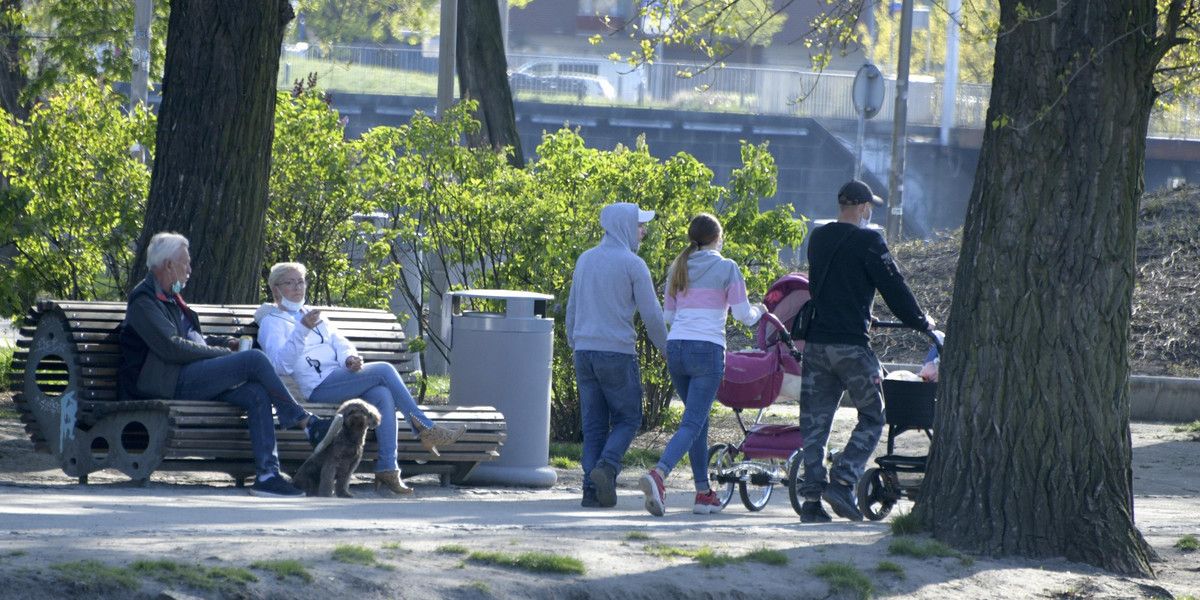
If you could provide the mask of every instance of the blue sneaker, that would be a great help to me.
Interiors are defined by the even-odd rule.
[[[288,482],[281,476],[277,474],[267,479],[260,481],[256,481],[249,491],[251,495],[262,497],[291,498],[305,497],[305,493]]]
[[[326,447],[335,437],[342,427],[343,415],[337,414],[331,418],[318,417],[317,415],[310,415],[307,427],[305,429],[308,440],[314,448],[314,454],[318,453]]]

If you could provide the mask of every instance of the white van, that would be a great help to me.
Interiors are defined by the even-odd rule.
[[[608,86],[600,85],[604,88],[610,88],[615,92],[616,98],[623,102],[635,103],[639,101],[646,87],[644,71],[641,67],[635,68],[625,63],[615,63],[609,60],[574,57],[531,57],[509,56],[509,65],[518,65],[512,69],[514,74],[542,77],[595,78],[608,82]]]

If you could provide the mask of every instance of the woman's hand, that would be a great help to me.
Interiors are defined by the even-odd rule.
[[[311,330],[315,328],[317,324],[321,322],[321,310],[311,310],[301,318],[300,324]]]
[[[348,370],[352,372],[356,372],[362,369],[363,362],[360,356],[348,356],[345,362],[345,365]]]

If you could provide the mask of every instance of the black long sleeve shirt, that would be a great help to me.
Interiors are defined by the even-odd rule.
[[[807,337],[807,342],[868,346],[872,303],[877,289],[893,313],[906,325],[924,331],[928,327],[925,316],[893,260],[884,238],[876,231],[841,222],[832,222],[813,231],[808,244],[808,260],[810,267],[811,294],[816,304],[816,312]]]

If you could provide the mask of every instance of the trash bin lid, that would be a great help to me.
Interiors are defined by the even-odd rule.
[[[555,296],[539,293],[513,290],[480,289],[448,292],[443,302],[443,341],[451,338],[450,323],[456,328],[497,331],[535,331],[552,330],[553,320],[545,317],[547,304]],[[503,301],[505,305],[504,313],[473,311],[466,311],[459,315],[451,314],[457,312],[458,301],[463,298],[472,298]]]

